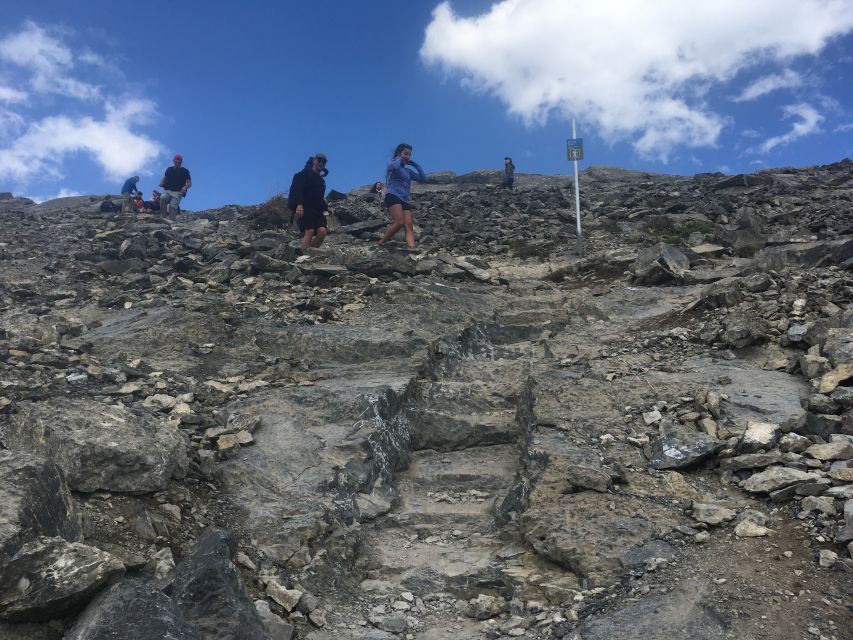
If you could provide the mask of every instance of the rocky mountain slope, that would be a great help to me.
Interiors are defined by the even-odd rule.
[[[76,197],[41,203],[0,194],[0,637],[12,640],[98,639],[477,638],[852,638],[853,579],[853,162],[819,167],[677,177],[593,166],[580,176],[585,255],[575,256],[574,196],[568,179],[520,174],[514,191],[502,190],[498,172],[440,173],[414,192],[419,250],[375,244],[387,221],[377,198],[362,189],[330,195],[337,213],[322,249],[301,251],[283,199],[181,215],[173,224],[154,215],[101,214],[98,198]]]

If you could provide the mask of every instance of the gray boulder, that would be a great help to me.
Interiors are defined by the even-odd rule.
[[[136,640],[202,640],[203,636],[182,618],[176,606],[168,596],[151,585],[137,580],[125,580],[111,587],[93,600],[70,631],[66,633],[64,640],[112,640],[128,638]]]
[[[699,297],[700,303],[704,306],[709,308],[728,307],[733,307],[744,300],[744,295],[742,290],[741,279],[732,277],[728,277],[718,281],[709,285],[702,290]]]
[[[853,328],[830,328],[827,332],[826,339],[823,349],[823,353],[829,360],[832,367],[836,367],[846,362],[853,361]]]
[[[737,311],[728,315],[724,320],[724,330],[721,335],[721,340],[726,344],[735,348],[742,348],[766,339],[768,331],[768,325],[765,319],[752,312],[742,311]]]
[[[59,537],[69,541],[75,541],[81,538],[81,522],[62,472],[56,465],[32,454],[20,452],[0,451],[0,566],[4,565],[26,542],[38,536]]]
[[[231,560],[236,550],[236,541],[231,533],[208,528],[203,533],[188,556],[177,566],[174,573],[171,594],[178,609],[186,620],[202,633],[205,640],[269,640],[270,636],[243,584],[239,572]]]
[[[85,399],[55,398],[41,402],[22,403],[10,421],[6,443],[13,449],[27,449],[48,457],[64,470],[70,488],[78,491],[89,492],[99,490],[140,493],[164,489],[171,476],[182,477],[188,467],[186,442],[180,431],[148,416],[140,416],[119,405],[108,405]]]
[[[653,443],[649,460],[650,465],[656,469],[680,469],[689,467],[699,463],[720,451],[726,444],[704,433],[677,428],[673,429],[662,435]]]
[[[653,285],[674,281],[679,282],[683,280],[685,273],[689,270],[690,264],[689,260],[685,254],[675,247],[663,243],[653,247],[639,250],[637,261],[633,265],[634,283]]]
[[[805,483],[819,481],[822,477],[816,473],[805,472],[800,470],[777,465],[755,474],[741,484],[744,489],[752,493],[768,493],[787,487]]]
[[[23,546],[12,558],[0,573],[0,617],[14,621],[39,621],[57,618],[76,612],[84,607],[95,593],[107,583],[123,575],[125,568],[121,561],[104,551],[76,542],[70,542],[58,537],[49,538],[41,537]]]

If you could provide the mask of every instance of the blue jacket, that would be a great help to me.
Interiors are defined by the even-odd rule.
[[[136,186],[138,181],[135,177],[131,177],[125,182],[121,189],[121,194],[128,193],[133,193],[139,190]]]
[[[387,194],[395,195],[403,201],[408,203],[411,181],[414,180],[423,183],[427,182],[427,178],[423,170],[417,163],[410,161],[409,163],[414,169],[414,170],[407,165],[402,165],[401,158],[398,157],[393,159],[388,163],[386,173],[387,177]]]

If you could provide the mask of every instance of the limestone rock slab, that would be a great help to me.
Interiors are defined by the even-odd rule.
[[[55,398],[41,402],[22,403],[10,422],[7,437],[10,448],[29,450],[46,456],[62,468],[72,489],[84,492],[100,490],[140,493],[163,489],[172,476],[182,477],[188,467],[187,448],[184,437],[175,428],[147,416],[140,416],[120,405],[109,405],[85,399]]]
[[[76,542],[70,542],[58,537],[41,537],[24,545],[11,559],[7,566],[0,573],[0,617],[16,621],[40,621],[61,617],[77,611],[87,604],[93,594],[110,581],[124,574],[125,568],[122,562],[110,554],[95,548]]]
[[[796,469],[777,465],[755,474],[741,484],[744,489],[752,493],[768,493],[794,485],[821,480],[820,474],[806,472]]]
[[[79,540],[82,533],[80,518],[61,470],[54,464],[36,455],[22,452],[0,451],[0,567],[28,541],[39,536],[60,537],[69,541]]]

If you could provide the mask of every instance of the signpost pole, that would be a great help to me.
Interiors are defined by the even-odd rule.
[[[574,185],[576,212],[577,235],[576,244],[576,252],[579,258],[583,256],[583,240],[581,226],[580,204],[579,195],[579,176],[577,155],[575,155],[574,164]],[[577,138],[576,133],[575,118],[572,118],[572,138],[576,140]]]

